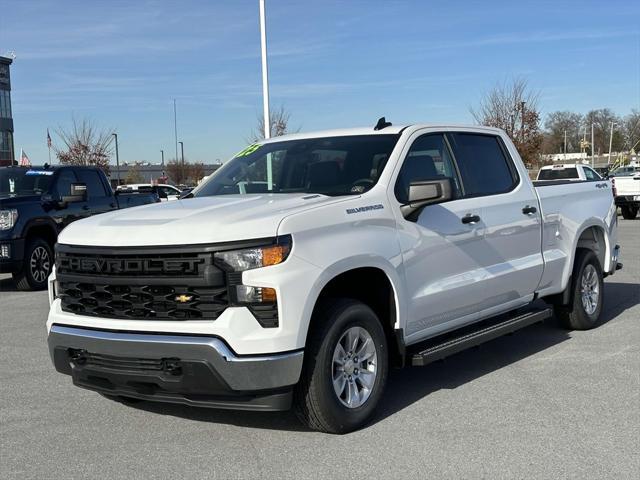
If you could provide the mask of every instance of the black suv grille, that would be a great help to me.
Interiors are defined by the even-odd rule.
[[[227,274],[213,263],[213,252],[178,247],[148,248],[127,248],[126,253],[120,249],[79,247],[56,245],[56,273],[58,281],[58,293],[63,311],[84,315],[123,319],[158,320],[215,320],[229,305]]]

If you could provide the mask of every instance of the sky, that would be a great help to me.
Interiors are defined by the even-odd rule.
[[[640,1],[521,1],[267,0],[267,27],[271,105],[291,112],[290,128],[302,131],[372,125],[382,116],[395,123],[437,122],[474,123],[469,111],[490,88],[520,76],[540,95],[539,106],[543,115],[558,110],[586,111],[607,106],[622,116],[640,107]],[[0,55],[14,51],[16,56],[11,72],[16,151],[25,150],[34,164],[47,162],[46,130],[57,143],[56,129],[69,127],[73,118],[91,120],[97,127],[118,132],[120,160],[159,162],[162,148],[167,160],[175,156],[173,102],[176,98],[178,139],[184,142],[186,160],[209,163],[228,158],[248,144],[262,111],[262,96],[258,0],[74,1],[0,0]]]

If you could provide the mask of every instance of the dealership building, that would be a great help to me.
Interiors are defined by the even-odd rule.
[[[15,158],[13,135],[13,123],[11,105],[11,98],[10,93],[11,89],[10,80],[10,67],[12,59],[0,56],[0,166],[12,165]]]

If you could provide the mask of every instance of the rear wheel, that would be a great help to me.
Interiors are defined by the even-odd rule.
[[[49,244],[44,240],[40,238],[32,238],[27,243],[22,267],[19,272],[13,274],[13,279],[16,285],[19,290],[44,290],[47,286],[47,280],[53,265],[53,253]]]
[[[638,211],[638,207],[636,206],[629,205],[625,205],[621,207],[621,212],[624,219],[631,220],[636,218]]]
[[[346,433],[361,427],[372,418],[384,390],[388,371],[388,353],[385,333],[377,316],[369,306],[355,300],[337,299],[323,304],[315,316],[307,347],[301,380],[296,387],[295,398],[296,413],[303,423],[312,429],[330,433]]]
[[[576,255],[571,285],[571,303],[567,305],[557,306],[555,310],[556,315],[566,328],[578,330],[585,330],[593,328],[597,325],[602,309],[604,297],[604,286],[602,270],[596,255],[590,250],[580,249]]]

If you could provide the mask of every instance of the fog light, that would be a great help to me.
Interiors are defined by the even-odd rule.
[[[237,299],[239,303],[275,303],[277,300],[276,292],[274,288],[259,287],[255,287],[243,285],[237,285],[236,287]]]
[[[0,258],[10,258],[11,251],[10,250],[10,245],[8,244],[4,244],[0,245]]]

